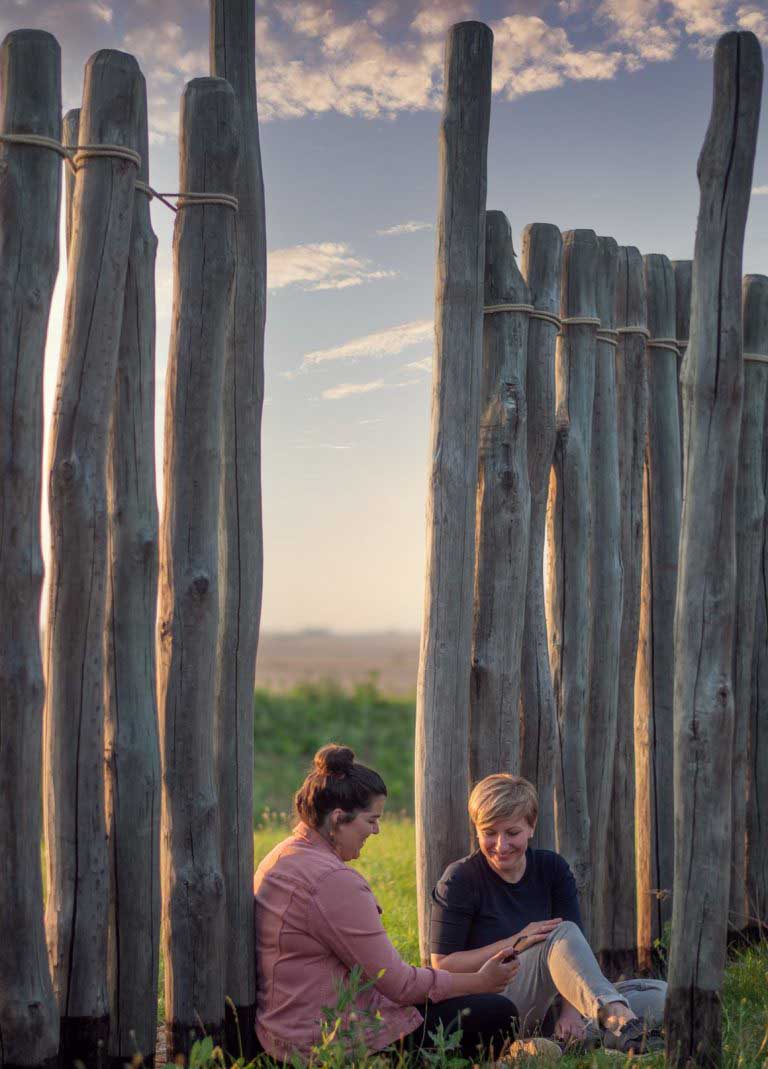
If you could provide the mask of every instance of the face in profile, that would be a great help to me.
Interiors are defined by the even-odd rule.
[[[385,796],[379,795],[372,797],[367,808],[357,811],[351,820],[348,819],[349,815],[337,809],[332,816],[332,824],[334,832],[334,845],[337,853],[345,862],[358,858],[368,837],[380,832],[379,822],[384,812]]]
[[[535,827],[523,815],[515,815],[511,817],[502,818],[484,825],[476,827],[479,848],[491,867],[503,877],[513,876],[519,871]]]

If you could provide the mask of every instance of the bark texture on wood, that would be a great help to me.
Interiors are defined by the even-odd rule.
[[[109,879],[104,808],[104,641],[107,569],[107,443],[122,319],[123,297],[130,239],[136,166],[124,158],[89,158],[77,172],[72,217],[72,233],[58,384],[52,424],[49,494],[51,523],[51,561],[46,648],[45,793],[48,864],[47,939],[60,1010],[62,1058],[94,1063],[104,1050],[110,1025],[106,978]],[[80,130],[86,144],[118,144],[139,151],[139,118],[145,86],[134,57],[106,49],[92,56],[86,67]]]
[[[743,385],[741,303],[741,269],[744,233],[752,178],[762,85],[762,55],[756,36],[746,31],[723,35],[715,48],[712,114],[697,168],[701,192],[694,258],[690,339],[683,377],[685,476],[675,628],[674,753],[675,845],[673,914],[666,1021],[667,1060],[674,1066],[719,1064],[721,1060],[721,1010],[719,996],[725,963],[731,841],[730,798],[733,731],[732,659],[735,622],[735,505]]]
[[[682,470],[682,456],[684,452],[682,394],[680,387],[683,364],[685,358],[690,328],[691,293],[693,262],[689,260],[677,260],[672,262],[675,278],[675,285],[676,337],[678,344],[678,390],[679,432],[681,451],[681,472]]]
[[[246,1058],[254,1056],[256,987],[253,948],[253,695],[262,598],[263,562],[261,468],[261,425],[264,390],[264,331],[266,311],[266,236],[263,180],[258,123],[255,52],[255,0],[211,0],[211,73],[231,82],[241,113],[241,147],[236,189],[239,205],[235,226],[237,266],[224,376],[220,518],[220,623],[216,693],[216,741],[220,818],[225,847],[222,858],[226,886],[225,991],[235,1004],[237,1023],[227,1007],[227,1050],[238,1051],[238,1026]]]
[[[166,393],[163,515],[161,527],[158,626],[158,700],[161,724],[163,776],[162,828],[163,948],[165,967],[166,1033],[169,1058],[190,1052],[190,1034],[201,1030],[220,1039],[224,1015],[224,954],[225,902],[214,756],[214,705],[216,656],[219,620],[218,533],[223,379],[228,325],[235,270],[235,218],[231,209],[220,204],[186,206],[177,216],[174,234],[174,301]],[[187,83],[182,100],[180,152],[180,190],[232,194],[235,186],[239,143],[239,118],[233,89],[224,79],[200,78]]]
[[[467,809],[468,781],[468,716],[471,658],[477,453],[481,376],[487,149],[491,97],[492,31],[482,23],[465,22],[450,28],[446,45],[444,107],[440,133],[440,198],[437,237],[435,340],[427,526],[425,601],[417,688],[415,782],[418,909],[421,953],[427,961],[430,893],[447,865],[466,852],[470,844]]]
[[[46,955],[40,851],[41,831],[41,759],[44,692],[39,627],[43,566],[40,535],[41,477],[43,442],[43,368],[47,326],[59,259],[58,222],[61,188],[60,158],[48,149],[0,142],[0,607],[0,852],[5,867],[0,885],[0,1065],[39,1066],[56,1055],[59,1038],[59,1019]],[[57,139],[60,135],[61,69],[59,44],[48,32],[21,29],[6,36],[0,49],[0,133],[31,134]]]
[[[135,196],[109,447],[107,476],[109,573],[107,607],[105,700],[107,825],[111,878],[111,899],[108,972],[111,1012],[110,1055],[122,1063],[141,1051],[145,1058],[153,1054],[156,1028],[160,911],[159,851],[161,785],[155,673],[155,628],[158,557],[158,523],[155,484],[155,297],[154,274],[157,241],[152,230],[148,196],[138,191]],[[139,112],[140,181],[149,183],[146,96]]]
[[[558,328],[556,322],[533,316],[529,320],[526,383],[528,423],[528,464],[531,500],[529,555],[522,654],[521,716],[522,724],[522,774],[536,786],[539,794],[539,814],[534,842],[541,848],[555,850],[554,793],[557,743],[556,712],[549,656],[544,587],[544,556],[547,504],[556,433],[555,414],[555,353]],[[558,228],[551,224],[534,223],[526,227],[522,241],[522,269],[529,288],[530,301],[537,310],[559,317],[561,298],[562,237]]]
[[[644,543],[639,642],[635,686],[636,843],[639,965],[650,971],[653,941],[662,933],[664,923],[670,919],[674,858],[674,840],[672,770],[673,734],[674,624],[682,489],[679,432],[677,352],[649,344],[647,351],[648,383],[648,431],[643,495]],[[651,254],[644,257],[648,329],[652,339],[674,339],[676,298],[674,270],[666,255]]]
[[[620,641],[623,589],[616,391],[616,346],[598,332],[592,430],[591,469],[590,605],[590,639],[589,694],[586,724],[586,764],[592,869],[589,891],[591,897],[592,935],[601,929],[603,923],[600,917],[605,901],[604,891],[612,798],[614,757],[616,747]],[[596,307],[602,331],[614,331],[618,262],[618,246],[614,238],[602,236],[598,238],[596,284]]]
[[[761,743],[759,725],[751,714],[756,615],[761,580],[765,513],[765,423],[768,382],[768,364],[751,360],[744,356],[744,389],[737,488],[736,523],[737,571],[736,626],[734,646],[734,752],[732,797],[733,817],[729,926],[738,929],[751,926],[750,917],[763,917],[752,907],[757,898],[749,886],[748,867],[750,813],[759,816],[765,801],[766,782],[760,783]],[[745,354],[768,354],[768,276],[747,274],[742,283],[743,349]],[[753,826],[751,838],[758,855],[765,847],[753,837],[759,834],[759,819]]]
[[[642,257],[635,247],[620,247],[616,300],[616,326],[621,332],[616,355],[616,380],[623,598],[620,638],[617,731],[613,781],[613,799],[608,843],[607,878],[604,888],[604,905],[595,941],[598,956],[605,971],[612,976],[632,975],[636,966],[636,905],[634,803],[635,791],[634,746],[634,684],[638,637],[642,548],[642,494],[648,403],[645,347],[646,305]]]
[[[557,342],[556,366],[557,428],[551,508],[548,515],[549,557],[547,600],[553,681],[557,709],[559,766],[556,776],[556,829],[558,848],[572,867],[579,893],[586,932],[590,932],[591,878],[590,836],[586,772],[586,724],[587,718],[590,620],[588,582],[590,547],[590,463],[596,351],[596,328],[595,324],[565,324]],[[564,233],[561,316],[597,319],[596,280],[598,245],[594,230],[575,230]]]
[[[529,317],[527,311],[503,311],[484,314],[476,530],[476,558],[470,703],[470,784],[496,772],[518,774],[520,754],[520,687],[521,649],[528,559],[530,500],[527,453],[526,372]],[[485,308],[503,303],[529,304],[528,288],[517,266],[509,223],[503,212],[489,211],[486,215],[485,256]]]

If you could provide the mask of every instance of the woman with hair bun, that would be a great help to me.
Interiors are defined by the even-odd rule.
[[[462,1049],[471,1056],[480,1045],[500,1047],[514,1029],[515,1005],[501,993],[513,978],[519,965],[503,946],[479,968],[449,972],[411,966],[402,961],[385,932],[377,903],[365,878],[346,863],[358,857],[368,837],[377,834],[388,790],[378,773],[355,761],[353,751],[331,743],[317,752],[312,768],[294,798],[299,822],[291,835],[275,847],[259,865],[254,878],[258,980],[257,1036],[267,1053],[279,1060],[308,1055],[321,1038],[322,1008],[336,1005],[339,985],[349,981],[352,968],[359,965],[364,980],[374,983],[358,996],[356,1004],[366,1046],[373,1052],[403,1042],[414,1049],[429,1044],[428,1036],[442,1022],[446,1032],[454,1029],[461,1010]]]

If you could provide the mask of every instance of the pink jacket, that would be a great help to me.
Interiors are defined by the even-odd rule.
[[[365,878],[342,861],[319,834],[301,822],[290,837],[282,841],[261,861],[254,878],[258,982],[257,1033],[262,1046],[273,1057],[281,1060],[296,1052],[306,1056],[321,1037],[322,1008],[336,1006],[338,982],[347,981],[353,965],[359,964],[367,981],[384,969],[382,977],[358,999],[358,1007],[380,1015],[380,1026],[365,1029],[365,1042],[371,1050],[381,1049],[418,1028],[423,1019],[413,1005],[430,1000],[437,1002],[452,995],[455,982],[452,973],[405,965],[390,941],[380,920],[381,911]]]

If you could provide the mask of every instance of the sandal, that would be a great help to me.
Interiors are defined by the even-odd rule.
[[[663,1036],[660,1028],[651,1024],[642,1018],[634,1018],[624,1024],[618,1034],[607,1030],[603,1030],[603,1046],[608,1050],[614,1050],[624,1054],[642,1055],[649,1053],[663,1051],[665,1046]]]

